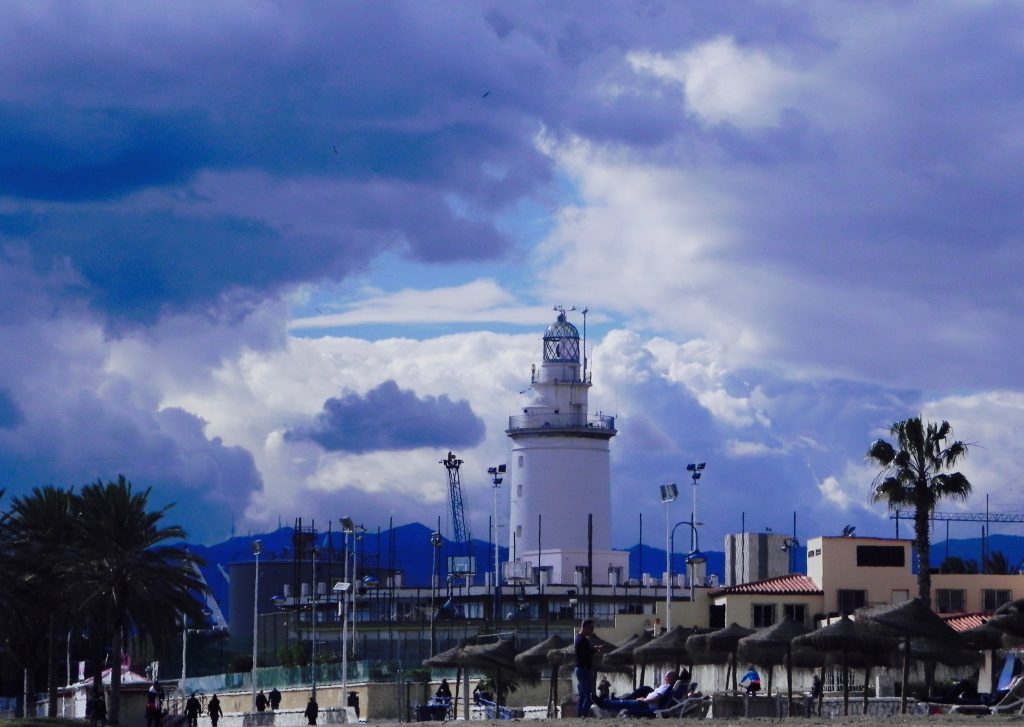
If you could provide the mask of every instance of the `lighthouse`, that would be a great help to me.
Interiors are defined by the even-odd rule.
[[[611,505],[610,442],[616,433],[614,417],[588,411],[588,394],[591,382],[578,329],[567,318],[564,308],[558,307],[557,319],[544,331],[541,366],[533,368],[531,379],[532,401],[510,419],[506,433],[512,441],[510,468],[510,551],[519,563],[533,568],[543,582],[565,584],[623,584],[628,573],[628,552],[611,550]],[[587,569],[592,567],[591,579],[586,578]]]

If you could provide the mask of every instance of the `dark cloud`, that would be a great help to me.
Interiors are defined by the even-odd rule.
[[[18,426],[22,422],[24,417],[17,403],[9,390],[0,387],[0,429],[12,429]]]
[[[483,440],[485,429],[483,421],[475,415],[467,400],[453,402],[447,395],[418,397],[414,391],[400,389],[395,381],[389,380],[371,390],[363,397],[351,392],[326,401],[322,412],[318,414],[312,424],[295,428],[286,433],[285,438],[292,441],[310,440],[327,450],[360,453],[381,450],[398,450],[422,447],[473,447]]]

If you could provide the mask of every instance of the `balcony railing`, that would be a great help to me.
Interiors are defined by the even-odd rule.
[[[614,416],[598,415],[558,414],[544,414],[518,415],[509,417],[509,431],[533,429],[560,430],[584,430],[615,431],[615,420]]]

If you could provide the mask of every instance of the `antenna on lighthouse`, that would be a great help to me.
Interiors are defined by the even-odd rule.
[[[587,380],[587,364],[588,364],[586,343],[587,339],[586,330],[586,320],[589,309],[588,307],[584,307],[581,312],[583,316],[583,358],[582,381],[585,384]]]

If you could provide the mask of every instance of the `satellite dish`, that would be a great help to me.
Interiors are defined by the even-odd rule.
[[[843,529],[841,533],[841,537],[852,537],[857,526],[851,525],[846,525]]]

